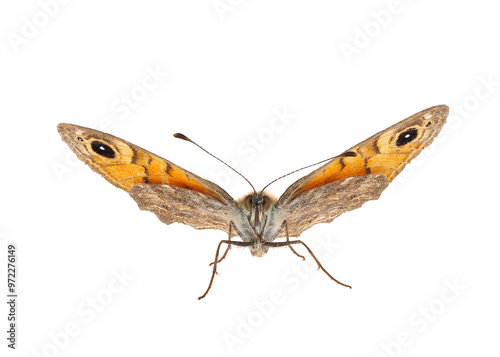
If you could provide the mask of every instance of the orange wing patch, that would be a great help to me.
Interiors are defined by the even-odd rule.
[[[291,185],[283,195],[283,200],[291,200],[303,192],[322,185],[350,177],[371,174],[384,174],[390,182],[402,171],[404,167],[426,147],[430,144],[440,131],[445,122],[449,110],[447,106],[439,105],[422,111],[396,124],[364,141],[336,157],[321,167]]]
[[[78,158],[86,163],[95,171],[100,174],[112,184],[128,192],[134,184],[144,183],[155,184],[166,184],[188,189],[209,195],[222,202],[226,203],[229,195],[219,188],[215,188],[213,184],[170,162],[137,146],[111,135],[91,129],[70,124],[58,124],[58,130],[64,142],[74,151]]]

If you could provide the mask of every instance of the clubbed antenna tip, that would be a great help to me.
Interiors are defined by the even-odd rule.
[[[188,137],[183,134],[179,133],[176,133],[172,135],[175,136],[173,137],[184,140],[188,141],[192,142],[191,141]]]

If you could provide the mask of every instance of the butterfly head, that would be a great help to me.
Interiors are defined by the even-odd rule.
[[[273,205],[278,200],[273,196],[268,194],[262,192],[253,192],[246,195],[239,199],[237,203],[245,213],[249,222],[255,233],[256,237],[256,241],[261,241],[263,231],[267,221],[267,215]]]

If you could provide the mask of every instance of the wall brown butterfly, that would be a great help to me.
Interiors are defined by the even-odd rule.
[[[300,240],[289,240],[289,237],[298,237],[302,232],[316,224],[331,222],[342,213],[361,207],[366,201],[378,199],[381,193],[406,165],[434,140],[445,123],[450,109],[444,105],[439,105],[422,111],[384,130],[333,158],[317,169],[293,183],[278,199],[263,191],[257,191],[235,200],[221,187],[131,143],[106,133],[72,124],[59,124],[58,129],[63,141],[74,151],[77,157],[114,185],[128,192],[142,210],[152,211],[165,224],[177,222],[189,225],[197,229],[220,229],[228,235],[228,240],[221,240],[217,248],[210,282],[206,291],[199,299],[205,297],[212,285],[218,263],[225,257],[231,245],[248,247],[253,256],[261,257],[272,247],[288,246],[297,255],[292,245],[302,244],[323,271],[333,280],[342,285],[351,287],[335,279],[325,270],[309,248]],[[227,244],[227,249],[219,260],[219,252],[222,244]],[[191,141],[181,134],[175,134],[180,138]],[[240,237],[241,241],[230,240],[236,236]],[[274,241],[282,236],[285,241]]]

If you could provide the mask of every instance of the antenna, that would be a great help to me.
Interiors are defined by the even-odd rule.
[[[340,155],[323,160],[310,165],[308,165],[299,169],[297,169],[284,175],[277,178],[272,181],[265,186],[264,187],[261,192],[262,192],[269,186],[273,183],[285,177],[297,172],[308,168],[331,160],[339,156],[342,156],[342,154]]]
[[[239,175],[251,186],[255,194],[257,194],[255,189],[254,187],[249,180],[235,169],[222,160],[217,157],[209,152],[205,149],[193,141],[183,134],[179,133],[176,133],[172,135],[175,136],[173,137],[180,139],[190,142],[195,145],[202,150],[222,163]]]

